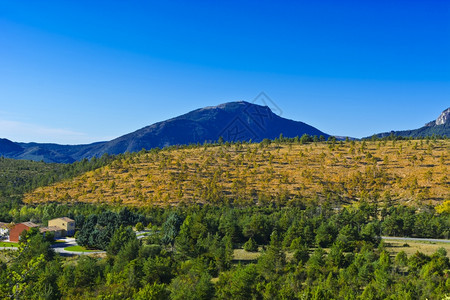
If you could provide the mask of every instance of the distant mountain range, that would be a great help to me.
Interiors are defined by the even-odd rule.
[[[394,131],[386,132],[375,135],[381,138],[386,137],[391,135],[405,137],[415,137],[413,138],[432,136],[433,134],[439,136],[445,136],[450,137],[450,108],[445,109],[437,119],[426,124],[422,127],[417,129],[412,130]]]
[[[0,155],[10,158],[62,163],[69,163],[86,158],[99,157],[105,153],[112,154],[118,154],[128,152],[134,152],[146,149],[176,145],[183,145],[218,141],[221,136],[224,141],[251,141],[259,142],[266,138],[273,139],[280,136],[291,137],[301,136],[305,134],[329,137],[329,135],[305,123],[283,118],[273,113],[268,107],[241,101],[227,103],[212,107],[201,108],[171,119],[148,126],[110,141],[83,145],[66,145],[35,143],[16,143],[6,139],[0,139]]]
[[[11,158],[60,163],[70,163],[86,158],[99,157],[104,154],[118,154],[128,152],[136,152],[143,149],[162,148],[166,146],[193,144],[218,141],[221,136],[224,141],[251,141],[259,142],[266,138],[273,139],[280,136],[291,137],[301,136],[305,134],[329,137],[329,135],[305,123],[283,118],[273,113],[269,107],[241,101],[227,103],[216,106],[201,108],[180,116],[145,127],[136,131],[106,142],[100,142],[83,145],[64,145],[45,143],[19,143],[0,138],[0,156]],[[406,137],[424,137],[433,135],[450,136],[450,108],[448,108],[435,120],[418,129],[412,130],[394,131],[376,134],[380,138],[392,135]]]

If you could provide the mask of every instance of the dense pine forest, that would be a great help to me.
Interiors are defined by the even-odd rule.
[[[107,250],[105,255],[64,258],[52,252],[49,241],[32,229],[22,236],[18,251],[3,252],[0,267],[0,294],[2,298],[37,299],[128,299],[358,299],[442,299],[450,290],[448,249],[441,247],[429,254],[418,252],[408,254],[391,247],[388,242],[380,239],[379,234],[448,236],[450,225],[448,214],[437,214],[432,211],[420,211],[404,206],[385,208],[379,214],[377,207],[364,202],[338,211],[325,204],[305,207],[255,207],[237,208],[226,206],[198,206],[131,210],[122,208],[90,205],[64,205],[60,208],[47,204],[34,209],[34,219],[53,211],[53,215],[75,215],[78,226],[77,241],[84,246]],[[131,225],[148,227],[150,235],[138,240]]]
[[[1,250],[0,255],[0,299],[324,299],[443,299],[450,296],[450,244],[431,242],[418,245],[413,242],[384,240],[380,236],[417,237],[448,239],[450,235],[450,200],[448,172],[450,142],[445,139],[406,140],[324,141],[305,136],[301,138],[268,140],[258,143],[223,143],[168,148],[94,159],[65,165],[0,159],[0,221],[17,223],[27,221],[43,224],[53,218],[66,216],[76,220],[76,241],[86,249],[104,250],[102,253],[69,257],[62,256],[52,251],[52,235],[43,236],[33,229],[23,233],[17,250]]]

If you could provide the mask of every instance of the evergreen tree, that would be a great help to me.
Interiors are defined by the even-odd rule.
[[[254,240],[254,239],[250,237],[248,241],[243,245],[244,250],[251,252],[257,252],[258,250],[258,246]]]

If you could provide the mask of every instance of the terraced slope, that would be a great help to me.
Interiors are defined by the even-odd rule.
[[[280,143],[238,144],[143,152],[121,156],[107,166],[66,181],[44,188],[40,188],[26,195],[25,201],[30,203],[45,202],[72,202],[76,201],[100,203],[104,202],[121,203],[139,206],[156,205],[171,205],[196,202],[205,203],[232,202],[236,204],[248,204],[274,201],[284,203],[291,201],[307,201],[314,198],[329,199],[343,203],[365,199],[372,201],[391,201],[414,204],[435,204],[450,199],[449,160],[450,140],[434,141],[382,141],[319,143],[304,144],[296,143]]]

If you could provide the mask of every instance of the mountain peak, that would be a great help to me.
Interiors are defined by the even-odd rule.
[[[201,110],[216,109],[223,109],[238,108],[247,105],[251,104],[245,101],[234,101],[232,102],[228,102],[224,103],[214,106],[209,106],[202,108],[201,109]]]
[[[426,124],[425,125],[425,126],[430,127],[434,126],[443,125],[449,123],[450,123],[450,108],[447,108],[447,109],[443,111],[437,119]]]
[[[442,112],[440,116],[436,119],[435,124],[437,125],[441,125],[446,124],[450,122],[450,107],[448,108]]]
[[[137,152],[144,148],[149,149],[157,147],[161,148],[174,145],[185,145],[217,141],[221,139],[228,142],[247,141],[261,141],[266,138],[271,139],[277,138],[282,134],[286,137],[296,137],[304,134],[328,137],[327,134],[303,122],[286,119],[274,113],[264,102],[260,104],[243,101],[235,101],[197,109],[180,116],[164,121],[153,124],[107,142],[85,145],[64,147],[60,145],[38,145],[26,144],[20,145],[25,149],[17,149],[16,153],[8,154],[12,157],[18,158],[43,159],[47,161],[73,161],[85,158],[98,157],[105,153],[116,154],[127,152]],[[47,155],[52,157],[43,157]]]
[[[241,111],[249,108],[253,106],[268,108],[269,107],[245,101],[232,101],[234,102],[229,102],[220,104],[215,106],[209,106],[195,110],[198,111],[219,110],[227,111],[228,112],[232,112]]]

